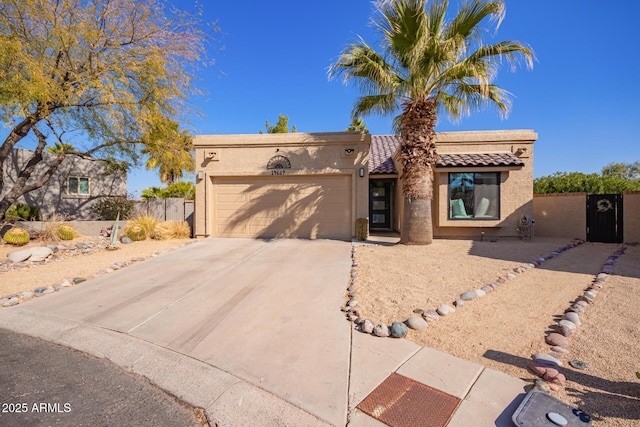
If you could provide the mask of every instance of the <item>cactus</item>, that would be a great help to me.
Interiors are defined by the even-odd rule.
[[[4,237],[4,241],[9,244],[21,246],[26,244],[30,241],[30,236],[28,232],[22,228],[17,227],[13,227],[5,233]]]
[[[61,225],[57,227],[56,232],[57,236],[62,240],[72,240],[75,236],[75,231],[70,226],[66,225]]]
[[[133,226],[127,228],[125,232],[125,235],[131,239],[133,241],[138,241],[145,240],[147,236],[144,227],[138,224],[134,224]]]
[[[356,238],[359,240],[363,241],[367,240],[369,233],[369,228],[368,219],[366,218],[360,218],[356,219]]]

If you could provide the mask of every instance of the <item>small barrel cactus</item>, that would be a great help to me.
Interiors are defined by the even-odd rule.
[[[75,236],[75,231],[70,226],[66,225],[61,225],[57,227],[56,232],[57,236],[62,240],[72,240]]]
[[[13,227],[5,233],[4,237],[4,241],[9,244],[14,245],[22,246],[28,243],[30,239],[30,235],[25,229],[17,227]]]
[[[147,232],[146,234],[145,228],[138,224],[134,224],[133,226],[129,227],[125,230],[125,235],[131,239],[133,241],[138,241],[145,240],[147,236]]]

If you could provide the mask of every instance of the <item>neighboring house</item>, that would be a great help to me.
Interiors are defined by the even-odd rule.
[[[18,201],[38,208],[46,220],[54,216],[63,217],[67,219],[92,219],[91,207],[96,200],[105,196],[127,196],[127,172],[111,171],[105,162],[97,159],[88,159],[73,155],[67,155],[57,171],[43,187],[28,193],[18,199]],[[0,197],[11,189],[17,177],[17,173],[33,154],[31,150],[14,149],[4,165],[4,187],[1,193]],[[56,155],[45,153],[43,162],[37,166],[32,179],[39,177],[46,168],[46,163],[53,160]]]
[[[369,218],[370,230],[400,230],[403,201],[396,157],[399,141],[395,136],[372,136],[368,134],[341,132],[337,133],[299,133],[291,134],[199,136],[195,137],[196,164],[195,236],[336,238],[349,239],[355,235],[355,220],[362,217]],[[532,215],[533,159],[533,146],[538,134],[528,130],[516,131],[457,132],[439,133],[436,141],[440,155],[434,177],[434,237],[479,237],[482,231],[488,236],[516,236],[520,215]]]

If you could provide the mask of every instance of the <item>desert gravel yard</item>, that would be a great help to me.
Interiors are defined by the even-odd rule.
[[[13,269],[11,265],[7,263],[7,253],[45,245],[41,242],[33,241],[26,246],[15,247],[4,243],[0,243],[0,262],[4,268],[0,268],[0,296],[28,291],[32,291],[36,288],[50,286],[60,282],[64,279],[72,279],[76,277],[84,277],[89,279],[95,274],[108,269],[115,263],[129,263],[133,260],[145,259],[163,252],[171,250],[193,241],[195,239],[182,239],[156,240],[149,239],[128,244],[120,244],[117,250],[96,250],[84,255],[80,250],[62,252],[49,257],[45,263],[31,263],[27,260],[18,268]],[[80,243],[94,242],[98,246],[104,246],[98,243],[105,238],[80,236],[72,241],[55,243],[71,248]]]
[[[532,384],[537,377],[525,368],[535,353],[551,353],[545,338],[567,307],[581,295],[601,269],[603,264],[621,245],[616,244],[584,243],[544,262],[542,266],[527,271],[508,281],[489,294],[464,303],[464,307],[430,324],[428,329],[420,331],[409,330],[408,339],[523,379]],[[497,242],[460,240],[435,240],[432,245],[424,247],[397,245],[358,245],[356,256],[358,267],[356,290],[362,317],[388,324],[415,316],[414,309],[435,309],[441,304],[452,305],[462,292],[480,288],[517,267],[568,243],[571,239],[536,238],[532,242],[506,238]],[[581,316],[582,325],[571,335],[561,370],[567,377],[566,385],[553,395],[576,406],[594,417],[596,426],[640,426],[640,382],[634,373],[640,369],[640,246],[630,246],[615,264],[613,275],[607,279],[602,290]],[[576,370],[567,363],[574,359],[585,361],[590,367],[586,370]]]

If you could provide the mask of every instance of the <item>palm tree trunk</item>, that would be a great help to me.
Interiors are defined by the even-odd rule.
[[[403,218],[401,232],[401,238],[400,243],[410,245],[428,245],[432,243],[433,239],[432,210],[432,198],[427,198],[407,199],[405,196],[404,203]]]
[[[432,243],[433,237],[432,203],[433,199],[433,174],[437,157],[435,142],[435,127],[437,120],[435,101],[423,99],[405,103],[403,107],[400,132],[401,141],[400,152],[400,160],[403,166],[402,176],[404,203],[404,209],[400,243],[414,245],[427,245]]]

